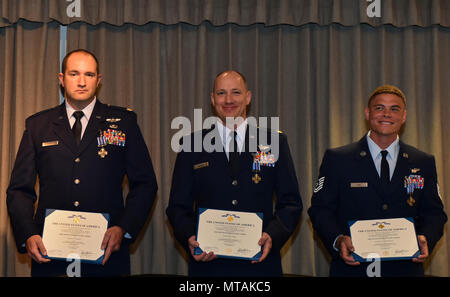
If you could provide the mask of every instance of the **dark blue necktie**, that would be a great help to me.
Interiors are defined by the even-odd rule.
[[[380,176],[383,189],[387,189],[390,183],[390,178],[389,165],[387,161],[386,157],[388,153],[386,150],[382,150],[384,151],[381,151],[382,156],[381,165],[381,169]]]
[[[232,136],[232,140],[230,141],[229,148],[229,165],[233,174],[234,178],[235,176],[236,178],[239,167],[239,155],[237,147],[237,143],[236,136],[237,138],[237,133],[238,132],[234,131],[230,133]]]
[[[76,120],[74,126],[73,124],[72,130],[77,146],[79,146],[81,140],[81,136],[82,128],[81,119],[84,115],[85,114],[81,111],[75,111],[73,114]]]

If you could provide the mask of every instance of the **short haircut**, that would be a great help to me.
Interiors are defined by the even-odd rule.
[[[91,52],[87,50],[83,49],[77,49],[67,53],[62,62],[61,70],[63,74],[65,74],[67,62],[68,59],[72,54],[77,53],[79,52],[84,53],[93,57],[96,63],[96,70],[98,75],[99,73],[99,63],[97,57]]]
[[[368,103],[368,107],[370,107],[370,104],[374,97],[375,97],[380,94],[393,94],[401,98],[403,102],[405,105],[406,107],[406,97],[402,91],[397,87],[392,85],[384,85],[377,87],[372,93],[369,98]]]
[[[233,72],[239,75],[242,79],[247,90],[248,89],[247,82],[247,81],[244,75],[241,73],[235,70],[225,70],[227,71],[223,71],[216,75],[213,86],[213,93],[215,89],[216,80],[222,75],[226,73],[231,73]]]

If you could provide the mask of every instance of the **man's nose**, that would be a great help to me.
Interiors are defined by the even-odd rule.
[[[84,76],[85,75],[80,75],[79,79],[78,84],[80,87],[84,87],[86,84],[86,80]]]
[[[385,110],[384,108],[383,115],[385,117],[391,117],[391,110],[387,108]]]
[[[228,103],[232,103],[232,97],[230,93],[228,93],[225,98],[225,102]]]

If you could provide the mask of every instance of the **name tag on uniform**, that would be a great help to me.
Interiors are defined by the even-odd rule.
[[[366,182],[351,182],[350,185],[351,188],[366,188],[368,187],[368,183]]]
[[[208,167],[209,165],[209,163],[208,162],[204,162],[202,163],[196,164],[193,166],[194,170],[200,169],[201,168]]]
[[[56,141],[42,142],[42,147],[45,147],[58,145],[58,140],[54,140]]]

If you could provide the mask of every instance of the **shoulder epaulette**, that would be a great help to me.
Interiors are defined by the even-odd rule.
[[[134,113],[133,109],[126,107],[117,106],[113,105],[107,104],[108,108],[114,109],[115,110],[128,112],[132,112]]]
[[[28,117],[30,119],[41,115],[46,113],[54,111],[55,109],[59,108],[59,106],[55,106],[57,107],[54,107],[40,111]]]

